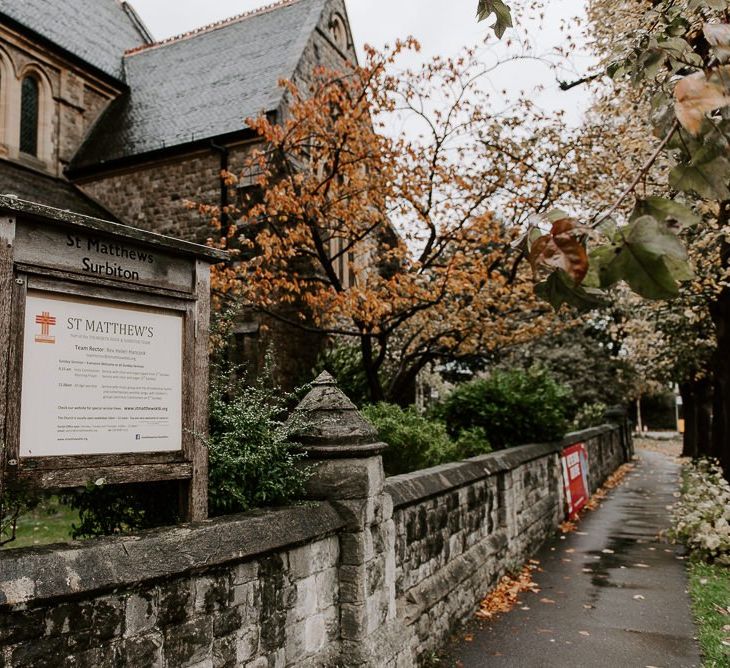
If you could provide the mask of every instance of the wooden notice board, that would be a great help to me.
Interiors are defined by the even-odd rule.
[[[204,439],[207,432],[208,335],[210,300],[209,266],[226,258],[225,252],[0,195],[0,356],[0,432],[3,436],[0,464],[3,484],[9,480],[51,489],[74,487],[102,479],[108,484],[180,481],[184,515],[195,521],[207,517],[207,458]]]

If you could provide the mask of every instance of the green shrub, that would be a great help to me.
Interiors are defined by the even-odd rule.
[[[304,456],[299,445],[290,438],[294,432],[303,426],[298,421],[286,422],[286,409],[294,400],[292,396],[266,384],[265,380],[260,380],[253,386],[246,386],[242,380],[232,380],[231,374],[224,374],[212,383],[210,401],[210,434],[208,440],[209,462],[209,506],[211,515],[217,515],[241,512],[254,507],[286,504],[301,496],[309,471],[299,463]]]
[[[459,433],[455,444],[459,459],[465,459],[477,456],[491,452],[492,448],[488,438],[486,432],[482,427],[477,426],[464,429]]]
[[[572,429],[576,430],[581,430],[600,425],[606,422],[605,415],[607,407],[604,403],[596,402],[597,403],[586,404],[582,405],[578,410],[573,420]]]
[[[685,465],[683,472],[683,486],[681,499],[672,507],[673,527],[670,533],[671,537],[685,544],[690,550],[693,557],[725,566],[730,566],[730,484],[724,477],[722,469],[715,460],[700,459]]]
[[[179,506],[179,487],[177,483],[171,482],[118,485],[107,485],[103,479],[88,483],[86,487],[65,492],[61,497],[63,503],[79,512],[79,524],[73,523],[71,527],[71,536],[75,539],[124,534],[155,527],[175,524],[180,521]]]
[[[484,430],[478,427],[463,430],[455,440],[450,437],[443,422],[419,414],[414,407],[402,408],[394,404],[381,403],[367,406],[362,409],[363,415],[376,426],[380,439],[389,445],[383,456],[385,470],[390,475],[405,473],[467,458],[490,452],[491,448]]]
[[[440,404],[434,408],[433,414],[444,421],[450,434],[456,438],[463,430],[478,427],[483,429],[492,447],[496,450],[527,443],[549,441],[561,438],[566,432],[569,424],[568,417],[572,408],[571,389],[556,382],[542,369],[532,368],[528,370],[495,371],[489,377],[472,381],[459,386]]]
[[[364,407],[362,411],[363,415],[374,424],[378,431],[379,438],[390,446],[383,455],[383,461],[386,472],[391,475],[395,475],[433,466],[460,458],[455,444],[449,436],[443,423],[420,416],[413,407],[403,408],[392,404],[380,403]]]

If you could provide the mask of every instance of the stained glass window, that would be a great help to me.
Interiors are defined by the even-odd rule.
[[[39,87],[38,82],[33,76],[27,76],[22,80],[21,98],[20,152],[36,156],[38,149],[38,130],[39,108]]]

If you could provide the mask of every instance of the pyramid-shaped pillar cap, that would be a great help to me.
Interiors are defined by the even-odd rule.
[[[356,407],[338,387],[333,377],[326,371],[321,373],[313,383],[312,388],[295,409],[291,419],[301,421],[303,426],[295,431],[294,435],[302,444],[310,456],[317,459],[372,456],[380,453],[388,446],[378,440],[376,428],[360,414]]]

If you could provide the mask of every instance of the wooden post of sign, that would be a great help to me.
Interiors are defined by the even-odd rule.
[[[208,393],[209,371],[208,333],[210,317],[210,264],[197,260],[195,266],[195,288],[196,300],[193,306],[194,311],[190,320],[194,330],[192,338],[193,343],[192,360],[193,377],[191,404],[193,419],[193,438],[186,441],[192,449],[187,453],[192,464],[192,476],[189,486],[187,505],[188,509],[188,520],[199,521],[207,518],[208,506],[207,492],[208,470],[207,448],[202,444],[197,442],[208,429]]]
[[[7,445],[4,438],[6,416],[8,412],[9,403],[8,390],[9,392],[8,379],[9,355],[11,336],[11,316],[13,297],[13,250],[15,235],[15,217],[6,215],[0,217],[0,440],[0,484],[0,499],[4,492]],[[3,505],[0,501],[0,511]]]

